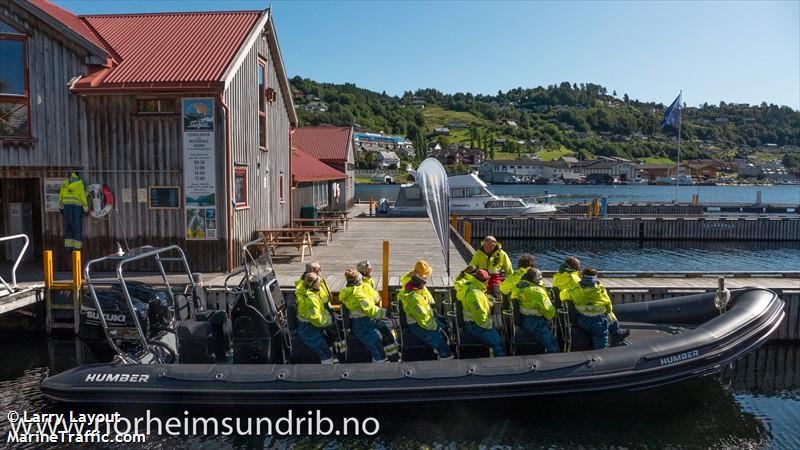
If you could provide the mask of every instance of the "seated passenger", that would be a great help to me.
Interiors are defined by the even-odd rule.
[[[295,296],[299,296],[302,290],[305,289],[304,280],[305,275],[309,273],[314,273],[320,278],[320,285],[319,292],[326,305],[330,308],[330,303],[332,296],[325,279],[321,276],[322,269],[319,262],[308,262],[305,267],[305,271],[295,283]]]
[[[335,327],[332,316],[326,307],[325,301],[321,292],[321,279],[316,273],[310,272],[304,276],[302,291],[296,294],[298,327],[297,334],[300,340],[315,353],[320,357],[320,363],[329,364],[339,362],[332,354],[330,347],[332,343],[338,352],[343,351],[344,343],[338,339],[338,332]]]
[[[583,276],[578,286],[569,290],[568,296],[575,306],[576,311],[576,325],[591,336],[594,350],[608,347],[609,341],[609,330],[608,315],[613,312],[612,303],[605,288],[598,279],[598,271],[592,268],[588,268],[583,271]]]
[[[356,269],[362,277],[362,284],[366,290],[373,299],[376,305],[380,307],[382,297],[380,292],[376,290],[377,282],[372,276],[373,266],[369,260],[363,260],[357,263]],[[382,344],[384,347],[384,352],[391,362],[399,359],[399,348],[395,336],[383,320],[378,320],[375,322],[378,330],[381,335]]]
[[[491,303],[486,294],[486,283],[489,279],[489,275],[487,271],[483,270],[478,270],[471,281],[467,285],[462,303],[463,307],[463,316],[465,323],[463,330],[490,347],[491,351],[490,356],[506,356],[503,340],[500,335],[493,325],[493,321],[491,317]]]
[[[508,276],[501,283],[499,288],[502,293],[514,300],[516,293],[516,287],[525,273],[535,266],[535,257],[532,255],[527,253],[520,256],[518,264],[518,269]]]
[[[414,268],[409,272],[404,275],[400,277],[400,285],[404,286],[410,281],[412,276],[415,274],[420,276],[427,280],[430,276],[432,272],[431,266],[424,260],[418,260],[415,264]]]
[[[454,288],[456,295],[456,299],[463,302],[467,287],[469,282],[474,279],[474,274],[477,270],[476,266],[468,265],[465,269],[460,272],[458,276],[454,280]]]
[[[415,273],[398,294],[399,299],[409,325],[408,331],[434,350],[439,359],[452,359],[453,357],[450,350],[447,337],[444,331],[445,325],[444,319],[435,314],[431,307],[434,302],[432,296],[426,287],[426,280]]]
[[[490,277],[487,283],[487,289],[489,294],[495,299],[500,299],[500,283],[509,275],[513,274],[513,267],[509,256],[503,249],[494,236],[486,236],[483,241],[481,247],[475,251],[470,261],[470,265],[473,265],[479,269],[485,270],[489,273]]]
[[[339,299],[349,310],[352,327],[352,332],[356,337],[370,352],[373,362],[387,362],[386,356],[382,344],[382,336],[378,329],[376,321],[385,318],[388,310],[377,306],[374,298],[367,287],[362,284],[361,276],[357,271],[349,269],[345,273],[347,285],[339,294]],[[395,343],[394,354],[397,350]]]
[[[550,321],[555,315],[555,308],[550,300],[547,290],[543,285],[543,277],[540,270],[532,268],[523,275],[515,288],[512,298],[518,301],[521,315],[521,328],[531,334],[535,340],[545,347],[547,353],[554,353],[558,352],[555,336],[550,326]]]

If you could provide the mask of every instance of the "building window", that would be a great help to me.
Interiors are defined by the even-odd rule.
[[[27,44],[26,36],[18,32],[10,26],[0,22],[0,73],[0,137],[23,138],[31,138],[30,125]]]
[[[284,194],[284,175],[282,172],[279,177],[279,192],[280,202],[282,205],[285,201]]]
[[[176,101],[173,99],[139,99],[137,102],[137,112],[141,114],[173,114],[177,113],[176,106]]]
[[[259,113],[259,146],[262,151],[268,150],[267,121],[266,107],[267,71],[266,73],[267,66],[266,61],[259,59],[258,68],[258,91]]]
[[[246,208],[248,205],[248,167],[245,165],[236,164],[234,168],[234,202],[236,208]]]

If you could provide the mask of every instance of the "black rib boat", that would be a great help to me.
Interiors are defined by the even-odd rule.
[[[635,391],[715,374],[763,344],[784,318],[784,302],[770,290],[754,288],[694,295],[615,306],[615,312],[623,327],[632,330],[626,345],[602,350],[581,350],[552,354],[523,354],[523,345],[508,344],[514,355],[494,358],[467,358],[469,352],[458,349],[471,344],[456,339],[455,348],[461,359],[410,361],[412,342],[404,340],[403,361],[381,364],[350,362],[332,365],[302,364],[300,344],[291,335],[287,310],[270,269],[259,272],[245,267],[236,302],[230,311],[207,311],[197,308],[190,280],[183,295],[176,295],[168,309],[169,321],[153,317],[153,311],[165,308],[143,308],[129,294],[143,291],[124,280],[122,266],[140,258],[153,257],[169,260],[160,255],[169,250],[182,252],[176,246],[165,249],[152,249],[119,259],[119,280],[91,280],[89,263],[85,272],[94,305],[99,314],[89,315],[101,323],[114,358],[111,363],[86,365],[44,379],[40,389],[48,398],[71,403],[142,403],[267,405],[399,403],[506,398],[615,390]],[[119,283],[111,288],[126,295],[128,300],[112,312],[95,286],[101,282]],[[116,327],[106,319],[119,319],[128,311],[137,311]],[[142,342],[134,342],[137,330]],[[188,309],[183,319],[181,310]]]

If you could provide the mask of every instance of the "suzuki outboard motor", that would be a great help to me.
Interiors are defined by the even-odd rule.
[[[165,291],[140,282],[128,282],[126,285],[128,291],[132,297],[148,305],[149,307],[148,312],[149,324],[151,332],[148,336],[150,338],[157,333],[166,330],[170,329],[170,325],[174,315],[172,311],[172,302],[169,296]],[[118,291],[122,296],[122,289],[120,285],[113,285],[111,290]]]
[[[126,299],[120,292],[113,290],[97,291],[97,297],[103,312],[111,337],[124,352],[134,353],[143,350],[141,340],[139,336]],[[82,296],[82,300],[79,333],[80,338],[86,343],[90,350],[100,355],[112,354],[112,350],[108,342],[98,313],[91,296],[87,294]],[[142,329],[146,336],[150,336],[149,305],[133,297],[133,305],[136,316]]]

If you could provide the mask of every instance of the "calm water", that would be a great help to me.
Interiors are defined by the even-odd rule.
[[[607,195],[610,202],[672,202],[675,198],[676,188],[671,186],[630,185],[626,186],[553,185],[492,185],[488,188],[497,195],[509,195],[523,197],[535,195],[554,194],[558,196],[550,201],[557,202],[579,202]],[[682,202],[691,202],[693,194],[699,194],[701,202],[712,203],[755,203],[758,191],[762,192],[762,203],[773,203],[800,204],[800,186],[782,186],[678,186],[678,200]],[[356,189],[356,199],[367,201],[370,196],[376,201],[383,197],[395,201],[400,185],[375,185],[357,184]]]
[[[618,393],[494,403],[432,405],[428,407],[323,409],[323,414],[334,418],[340,415],[377,418],[382,425],[378,437],[341,439],[300,437],[294,438],[274,438],[267,436],[244,438],[193,437],[181,438],[154,437],[142,448],[327,448],[557,448],[800,448],[800,345],[770,344],[739,363],[722,377],[692,381],[661,389],[636,393]],[[67,410],[45,399],[39,392],[39,383],[43,376],[74,366],[76,358],[72,341],[51,340],[41,337],[4,336],[0,344],[4,364],[0,368],[0,432],[4,437],[8,431],[7,411],[62,412]],[[227,415],[280,416],[287,412],[279,409],[242,410],[233,406],[228,409],[190,409],[190,414],[221,417]],[[152,412],[163,417],[183,414],[183,409],[159,408]],[[142,415],[142,410],[129,409],[121,411],[129,416]],[[83,408],[79,412],[104,412],[95,408]],[[296,413],[305,413],[306,409],[296,409]]]
[[[609,271],[800,271],[800,242],[736,242],[702,241],[651,241],[551,240],[521,240],[502,240],[503,246],[515,262],[522,253],[533,253],[536,257],[538,266],[545,270],[554,270],[570,255],[578,257],[584,265]]]

